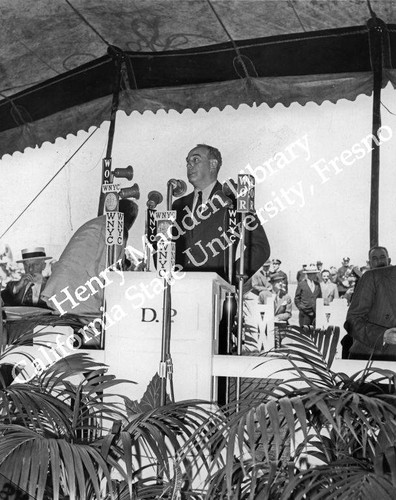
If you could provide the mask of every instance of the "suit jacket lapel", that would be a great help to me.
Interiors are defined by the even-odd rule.
[[[211,199],[217,191],[222,190],[222,186],[220,182],[218,181],[217,181],[212,190],[209,197]]]
[[[194,191],[193,191],[188,195],[186,197],[186,204],[190,209],[192,212],[194,197]]]

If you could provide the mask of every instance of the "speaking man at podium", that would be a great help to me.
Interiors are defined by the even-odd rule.
[[[172,208],[177,211],[177,229],[173,234],[176,245],[176,263],[183,266],[184,271],[202,271],[215,272],[227,280],[227,250],[234,241],[238,242],[240,233],[234,237],[227,226],[227,213],[228,209],[222,193],[222,184],[217,180],[219,171],[222,164],[222,158],[219,150],[206,144],[199,144],[189,152],[186,159],[188,180],[194,189],[191,193],[174,201]],[[252,214],[245,226],[245,275],[249,278],[266,262],[270,254],[270,247],[265,232],[256,215]]]

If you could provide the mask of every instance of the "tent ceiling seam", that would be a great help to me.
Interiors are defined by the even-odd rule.
[[[65,0],[66,2],[69,6],[80,18],[99,38],[108,46],[112,45],[101,35],[101,34],[83,15],[79,12],[77,8],[76,8],[71,4],[69,0]]]

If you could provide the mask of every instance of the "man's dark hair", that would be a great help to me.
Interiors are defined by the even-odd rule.
[[[206,144],[198,144],[197,147],[205,147],[207,150],[209,159],[215,159],[217,162],[217,170],[218,172],[222,164],[222,157],[220,152],[218,149],[213,147]]]
[[[128,233],[136,219],[138,214],[138,206],[133,200],[126,198],[119,200],[119,211],[124,214],[124,231],[126,237]]]
[[[331,274],[329,270],[325,269],[324,268],[321,272],[321,275],[326,272],[330,274]]]
[[[369,260],[370,258],[371,252],[378,249],[380,250],[384,250],[389,258],[389,253],[386,247],[375,245],[376,246],[372,246],[369,251],[368,254]]]

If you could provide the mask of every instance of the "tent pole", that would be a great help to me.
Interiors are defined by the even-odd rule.
[[[101,188],[98,211],[98,216],[103,215],[104,211],[104,206],[105,196],[102,190],[102,186],[106,181],[112,183],[113,181],[113,176],[110,170],[110,179],[106,179],[105,175],[106,173],[106,165],[110,164],[110,168],[111,170],[111,160],[112,150],[115,128],[116,115],[119,105],[119,98],[121,82],[122,64],[124,59],[123,52],[117,48],[112,46],[107,50],[113,58],[115,65],[115,75],[111,110],[110,117],[110,124],[108,134],[108,139],[106,155],[103,161],[102,170],[102,177]]]
[[[372,126],[372,145],[371,168],[371,185],[370,208],[370,248],[374,246],[378,245],[379,235],[379,186],[380,164],[380,139],[378,135],[381,125],[381,93],[382,81],[383,59],[383,41],[384,23],[374,15],[367,23],[369,31],[369,45],[371,64],[373,75],[373,103]]]

